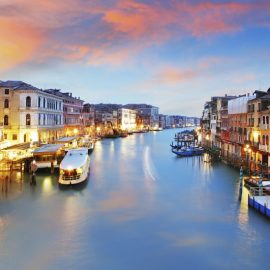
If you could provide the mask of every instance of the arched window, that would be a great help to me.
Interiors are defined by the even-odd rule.
[[[27,108],[31,107],[31,98],[32,97],[28,96],[26,98],[26,107],[29,107]]]
[[[265,135],[263,135],[262,138],[262,144],[265,145]]]
[[[45,108],[46,102],[45,97],[43,100],[43,108]]]
[[[266,135],[266,140],[265,138],[266,142],[266,145],[269,145],[269,137],[270,136]]]
[[[265,116],[263,116],[263,124],[265,124]]]
[[[31,124],[31,118],[30,114],[26,114],[26,126],[30,126]]]
[[[40,109],[41,105],[41,97],[38,97],[38,106]]]
[[[8,121],[9,123],[8,119],[9,121],[8,116],[9,115],[5,115],[4,118],[4,125],[8,125]]]
[[[10,100],[6,99],[4,101],[4,108],[9,108],[9,101]]]

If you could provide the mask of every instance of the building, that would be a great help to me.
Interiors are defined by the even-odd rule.
[[[118,128],[122,130],[125,130],[130,131],[135,130],[137,126],[136,123],[137,112],[138,111],[125,108],[122,108],[118,109]]]
[[[0,118],[3,122],[4,129],[3,133],[4,139],[10,142],[10,144],[15,144],[29,142],[51,142],[63,135],[63,100],[62,98],[46,92],[29,84],[19,81],[7,81],[0,83]]]
[[[93,134],[93,133],[95,129],[95,110],[94,106],[88,103],[87,103],[83,105],[82,118],[82,124],[84,128],[84,132],[83,133],[88,135]]]
[[[137,111],[137,126],[140,127],[155,128],[159,126],[159,108],[151,105],[145,104],[127,104],[122,107]]]
[[[57,96],[63,100],[63,108],[64,126],[64,130],[65,136],[73,136],[78,134],[82,134],[84,132],[83,119],[82,113],[83,109],[83,105],[84,101],[79,98],[81,97],[73,97],[72,93],[66,92],[62,92],[58,89],[47,89],[46,92],[54,95]]]
[[[253,168],[257,169],[259,163],[270,165],[270,160],[269,141],[270,135],[269,131],[270,103],[270,88],[267,92],[261,91],[254,91],[255,98],[247,102],[248,106],[247,119],[248,123],[247,134],[247,139],[246,144],[249,145],[251,150],[250,154],[250,158]]]
[[[166,127],[166,115],[160,114],[159,117],[159,127],[163,129],[167,128]]]
[[[247,120],[248,104],[249,100],[255,99],[255,95],[243,95],[236,98],[228,101],[227,113],[226,126],[226,130],[224,127],[221,136],[223,143],[222,150],[222,154],[225,158],[229,158],[233,157],[238,160],[243,159],[243,151],[245,143],[247,140],[247,131],[248,125]]]

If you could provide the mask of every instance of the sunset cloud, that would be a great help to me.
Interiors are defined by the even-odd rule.
[[[266,16],[270,13],[269,4],[263,1],[255,4],[247,3],[230,2],[226,3],[191,1],[153,1],[124,0],[112,1],[88,1],[76,0],[58,1],[3,0],[0,4],[1,13],[0,18],[0,33],[3,38],[0,43],[1,53],[0,68],[5,69],[27,61],[33,61],[36,57],[35,53],[37,49],[45,62],[47,56],[69,61],[81,61],[86,64],[101,65],[114,63],[118,65],[128,60],[144,49],[154,45],[161,45],[171,40],[192,36],[196,38],[203,38],[211,36],[242,31],[247,27],[257,25],[267,26]],[[249,21],[253,14],[253,22]],[[260,12],[254,15],[254,10]],[[178,78],[182,76],[172,76]]]
[[[10,20],[0,18],[0,70],[9,69],[30,59],[31,59],[37,50],[41,45],[43,40],[45,37],[39,32],[34,28],[28,25],[24,24],[19,24]]]

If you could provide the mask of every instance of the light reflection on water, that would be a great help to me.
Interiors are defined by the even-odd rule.
[[[8,185],[8,191],[0,192],[0,260],[5,269],[161,269],[176,269],[180,267],[188,269],[243,269],[266,268],[268,264],[266,258],[270,245],[267,237],[270,223],[257,213],[247,208],[247,189],[243,189],[242,202],[238,201],[239,181],[239,173],[222,164],[205,162],[205,157],[178,158],[171,153],[169,145],[174,135],[174,130],[134,135],[121,139],[98,141],[91,157],[91,173],[86,185],[75,187],[59,188],[56,175],[51,175],[47,172],[37,172],[37,186],[33,187],[29,185],[29,175],[25,174],[24,181],[18,181],[19,175],[14,176],[17,180]],[[13,260],[14,253],[18,264]]]

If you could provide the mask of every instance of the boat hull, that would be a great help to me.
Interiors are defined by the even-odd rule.
[[[83,182],[87,180],[89,175],[90,167],[90,159],[88,156],[87,163],[83,172],[81,173],[83,174],[67,177],[69,176],[66,176],[60,175],[58,182],[61,185],[75,185]]]

